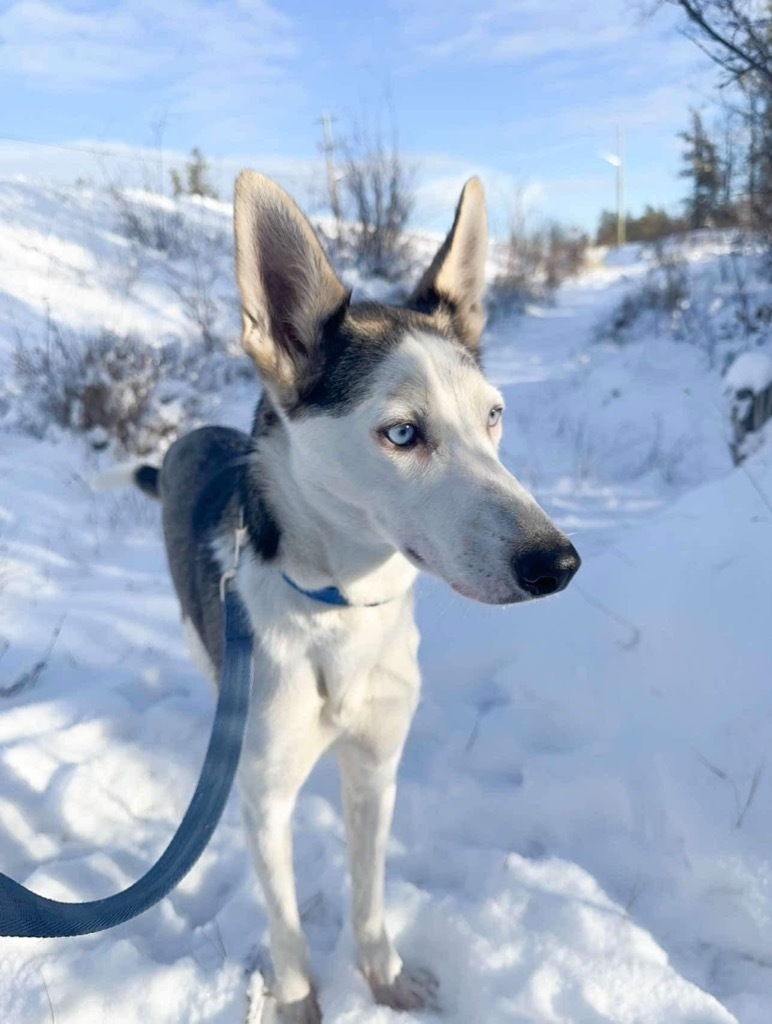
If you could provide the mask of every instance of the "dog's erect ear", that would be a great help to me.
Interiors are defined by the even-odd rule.
[[[408,303],[409,307],[432,315],[450,317],[457,334],[468,347],[477,352],[485,322],[482,300],[488,241],[487,221],[484,190],[479,178],[473,176],[464,186],[456,211],[454,223],[446,239],[422,278]]]
[[[333,271],[309,222],[286,192],[264,176],[252,171],[243,171],[237,179],[235,193],[236,271],[242,302],[244,348],[253,359],[268,386],[282,402],[289,404],[297,397],[297,391],[326,322],[347,304],[348,293]]]

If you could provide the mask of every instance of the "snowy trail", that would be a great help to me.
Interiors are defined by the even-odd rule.
[[[597,341],[597,325],[647,269],[645,262],[628,266],[597,268],[577,283],[562,287],[553,306],[533,308],[527,316],[490,328],[485,354],[486,371],[503,390],[507,403],[503,461],[536,495],[544,507],[574,536],[584,555],[601,553],[654,512],[697,485],[730,471],[720,377],[705,372],[704,357],[689,345],[674,345],[671,339],[643,338],[639,345],[617,346]]]
[[[558,599],[510,611],[472,606],[435,581],[422,581],[419,598],[425,690],[403,764],[387,873],[389,922],[403,954],[440,975],[446,1024],[770,1024],[772,1010],[772,792],[764,768],[772,740],[766,588],[772,567],[772,514],[745,473],[730,473],[719,426],[706,413],[720,400],[719,385],[690,350],[656,338],[623,351],[592,343],[595,322],[626,288],[618,268],[602,269],[561,293],[557,305],[490,331],[487,365],[507,396],[506,461],[574,535],[585,562],[577,584]],[[69,438],[44,440],[0,432],[0,867],[59,899],[86,899],[125,885],[143,871],[168,841],[192,792],[211,723],[214,695],[187,657],[163,557],[156,507],[135,494],[93,495],[85,481],[108,461]],[[265,914],[241,829],[239,796],[234,794],[208,851],[180,889],[147,915],[108,934],[63,941],[0,941],[0,1019],[18,1024],[172,1024],[242,1024],[267,960]],[[24,186],[25,216],[14,217],[0,249],[8,296],[0,292],[0,352],[8,352],[24,322],[39,330],[51,297],[69,295],[68,323],[89,326],[117,314],[126,328],[150,324],[161,310],[164,331],[185,318],[159,280],[113,302],[112,281],[124,251],[97,211],[81,230],[77,203],[63,214],[55,195]],[[299,803],[295,833],[299,897],[328,1024],[383,1024],[433,1019],[376,1008],[353,965],[345,848],[335,765],[327,760],[314,774]],[[253,395],[244,383],[215,398],[228,422],[245,427]],[[38,274],[45,226],[59,224],[67,244]],[[762,493],[772,494],[772,456],[761,454],[747,467]],[[24,266],[23,321],[10,269]],[[15,233],[30,222],[40,230],[31,250]]]

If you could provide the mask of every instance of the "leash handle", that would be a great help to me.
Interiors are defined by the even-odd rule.
[[[43,897],[0,872],[0,936],[47,938],[82,935],[101,931],[126,922],[153,906],[177,886],[203,853],[220,819],[232,787],[242,750],[253,680],[252,631],[248,614],[235,588],[231,586],[244,540],[243,523],[236,532],[233,568],[224,573],[221,583],[225,645],[218,700],[210,739],[196,789],[179,828],[159,859],[142,878],[125,890],[105,898],[83,903],[68,903]]]

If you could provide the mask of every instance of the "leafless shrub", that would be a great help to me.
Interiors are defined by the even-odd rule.
[[[564,281],[576,276],[583,268],[586,262],[588,242],[587,236],[578,230],[566,228],[558,224],[551,224],[547,230],[546,263],[545,267],[547,286],[552,289],[559,287]]]
[[[174,376],[182,377],[182,364],[189,358],[178,344],[154,347],[136,335],[119,335],[106,329],[84,337],[66,337],[49,321],[45,343],[36,347],[17,347],[14,356],[15,383],[20,393],[21,425],[38,434],[44,433],[50,423],[86,435],[96,449],[114,444],[121,451],[146,453],[171,440],[180,429],[181,422],[190,418],[196,409],[192,391],[184,398],[164,387],[163,382]]]
[[[652,273],[652,279],[648,283],[653,297],[656,293],[659,308],[667,312],[672,312],[682,308],[689,295],[690,285],[687,263],[683,256],[675,249],[669,249],[660,243],[655,246],[655,263]]]
[[[396,136],[387,145],[381,131],[373,133],[355,124],[348,139],[341,144],[344,161],[341,184],[345,211],[352,221],[348,239],[361,268],[375,276],[394,281],[405,273],[409,260],[409,245],[404,233],[414,205],[414,170],[400,152]]]
[[[225,275],[225,268],[231,272],[232,244],[230,238],[219,226],[209,224],[203,210],[197,217],[195,208],[186,215],[162,206],[133,200],[122,191],[113,189],[112,193],[118,214],[121,231],[132,243],[136,264],[141,266],[147,251],[169,257],[157,266],[157,270],[178,298],[185,312],[194,325],[206,352],[226,349],[225,330],[220,325],[228,316],[218,294]]]
[[[734,300],[736,308],[736,319],[746,336],[755,336],[760,344],[767,340],[772,341],[772,301],[761,299],[756,295],[752,294],[750,266],[748,260],[742,258],[741,252],[733,251],[721,260],[721,267],[728,265],[730,272],[729,276],[733,289]],[[764,273],[768,269],[772,270],[772,249],[769,254],[764,254],[761,261],[761,268]]]
[[[603,340],[610,340],[620,344],[628,342],[633,331],[644,319],[676,319],[688,303],[691,292],[690,281],[686,262],[681,254],[658,244],[655,248],[655,261],[639,288],[628,293],[599,326],[597,335]]]
[[[218,288],[223,278],[223,266],[218,257],[218,246],[208,240],[202,240],[202,246],[191,246],[186,259],[166,267],[166,277],[170,286],[179,299],[188,316],[196,326],[205,352],[209,353],[227,348],[220,325],[223,312],[218,295]]]
[[[111,193],[118,217],[118,227],[121,234],[130,241],[150,250],[175,258],[185,254],[189,247],[183,216],[177,211],[167,209],[162,205],[147,206],[134,203],[121,188],[113,187]]]
[[[584,234],[566,229],[556,223],[534,230],[526,229],[521,219],[512,227],[506,244],[503,269],[495,278],[488,290],[487,305],[491,321],[514,312],[521,312],[528,302],[548,300],[565,280],[579,273],[585,263],[588,240]]]
[[[762,255],[745,246],[740,236],[732,242],[735,248],[709,265],[697,263],[693,265],[683,256],[688,239],[678,248],[663,245],[656,247],[654,263],[641,283],[628,292],[595,329],[599,339],[624,344],[647,332],[655,336],[668,336],[694,346],[703,353],[710,368],[723,371],[739,352],[772,344],[772,308],[761,270]]]
[[[489,318],[492,322],[501,315],[522,311],[528,302],[547,298],[549,293],[547,288],[543,264],[543,249],[542,240],[539,235],[520,233],[511,231],[506,248],[505,267],[495,278],[487,292],[487,305]]]

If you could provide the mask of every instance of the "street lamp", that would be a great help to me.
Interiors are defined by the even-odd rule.
[[[617,132],[617,154],[602,154],[601,158],[616,169],[617,228],[617,246],[625,245],[626,237],[626,225],[624,207],[624,172],[622,130],[618,125]]]

